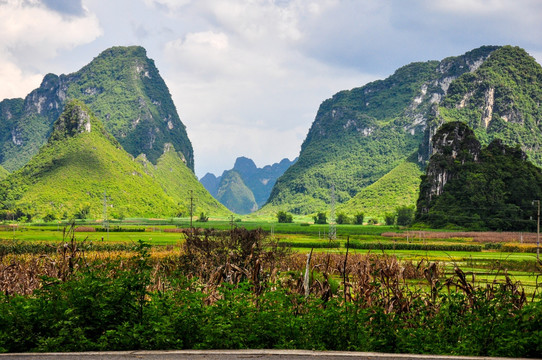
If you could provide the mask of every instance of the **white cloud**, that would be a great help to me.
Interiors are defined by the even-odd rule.
[[[32,89],[36,88],[40,83],[43,78],[43,76],[39,74],[25,74],[15,64],[0,58],[0,78],[2,82],[2,86],[0,89],[0,99],[8,98],[23,97]]]
[[[80,17],[67,17],[49,9],[39,1],[9,0],[0,3],[0,32],[2,36],[0,40],[0,63],[4,69],[3,74],[9,71],[8,79],[18,80],[0,88],[0,98],[20,96],[24,96],[31,90],[39,85],[38,78],[43,77],[36,71],[41,61],[53,58],[58,55],[59,51],[72,48],[78,45],[89,43],[101,35],[98,19],[90,13]]]
[[[143,45],[155,61],[169,88],[195,150],[195,160],[198,173],[209,171],[217,173],[232,166],[236,157],[242,155],[252,158],[260,165],[296,156],[321,102],[338,91],[362,85],[371,80],[388,76],[396,69],[413,61],[436,60],[459,54],[485,44],[508,44],[522,46],[540,61],[542,57],[541,23],[542,2],[537,0],[425,0],[415,1],[393,0],[129,0],[82,0],[83,15],[71,16],[68,11],[53,12],[36,0],[0,1],[0,81],[0,97],[23,96],[37,85],[45,72],[74,72],[106,48],[115,45]]]

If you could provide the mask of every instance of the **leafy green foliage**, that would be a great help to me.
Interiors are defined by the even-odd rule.
[[[386,213],[384,216],[385,224],[389,226],[393,225],[395,224],[396,216],[395,214],[390,213]]]
[[[208,216],[206,216],[204,212],[201,212],[200,216],[199,217],[196,221],[201,222],[207,222],[209,220]]]
[[[365,217],[364,213],[358,213],[354,215],[353,224],[358,225],[363,225],[364,217]]]
[[[276,215],[278,223],[291,223],[293,222],[293,218],[292,214],[290,214],[284,211],[278,211]]]
[[[414,219],[415,210],[415,206],[401,206],[396,209],[396,212],[395,216],[397,225],[403,226],[407,226],[411,224]]]
[[[376,267],[368,268],[385,281],[369,281],[369,300],[359,291],[347,302],[333,290],[327,298],[311,295],[307,299],[278,283],[268,288],[256,288],[254,280],[219,285],[214,293],[216,297],[209,306],[209,296],[200,290],[197,282],[176,271],[158,271],[171,265],[166,261],[159,266],[150,259],[147,244],[139,243],[134,247],[135,255],[129,259],[114,259],[108,262],[89,263],[64,280],[44,278],[44,287],[30,296],[0,294],[0,352],[35,352],[132,350],[281,348],[475,356],[538,357],[542,346],[542,304],[538,298],[525,305],[524,296],[510,280],[501,286],[473,287],[466,279],[465,274],[458,270],[456,279],[450,279],[451,289],[447,292],[443,282],[426,272],[430,284],[415,290],[401,290],[387,273]],[[150,291],[155,275],[165,276],[168,286]],[[231,252],[210,248],[226,256]],[[203,251],[214,245],[206,241]],[[341,285],[330,283],[336,289]],[[245,246],[249,251],[255,246]]]
[[[315,225],[316,224],[327,224],[327,216],[325,212],[319,212],[313,217]]]
[[[349,224],[350,222],[350,220],[347,214],[341,212],[337,214],[336,221],[337,224]]]

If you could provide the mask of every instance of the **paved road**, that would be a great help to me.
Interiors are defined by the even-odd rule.
[[[65,353],[16,354],[0,354],[0,360],[5,360],[9,359],[20,360],[26,359],[35,360],[74,360],[78,359],[87,360],[129,360],[133,359],[150,360],[181,360],[185,359],[208,360],[216,360],[223,359],[227,360],[250,359],[272,359],[270,360],[282,359],[305,360],[313,358],[320,360],[347,360],[351,359],[370,360],[412,360],[416,359],[431,360],[503,360],[506,358],[472,357],[461,357],[430,355],[416,355],[346,352],[323,352],[299,350],[204,350],[200,351],[192,350],[185,350],[183,351],[141,351],[107,352]]]

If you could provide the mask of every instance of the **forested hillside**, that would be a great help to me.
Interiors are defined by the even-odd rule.
[[[327,209],[331,201],[330,188],[334,185],[336,202],[345,203],[366,187],[374,183],[402,163],[417,150],[427,137],[427,121],[433,119],[435,108],[446,96],[451,83],[462,74],[475,71],[498,47],[482,47],[460,56],[437,61],[414,63],[400,68],[389,78],[370,83],[362,87],[340,92],[322,103],[302,147],[298,162],[293,166],[277,181],[266,206],[266,210],[281,209],[297,213],[308,213]]]
[[[0,103],[0,164],[10,171],[18,169],[28,162],[31,158],[47,140],[52,132],[54,122],[62,111],[67,100],[72,99],[79,99],[85,102],[92,112],[99,118],[106,128],[120,143],[126,151],[135,157],[143,153],[154,164],[162,154],[165,143],[170,143],[181,153],[188,167],[193,171],[194,167],[193,151],[184,126],[180,119],[167,87],[152,60],[147,57],[145,49],[133,45],[133,47],[114,47],[104,51],[86,66],[74,73],[60,76],[49,74],[45,76],[40,87],[32,92],[24,99],[6,99]]]
[[[536,231],[536,205],[533,200],[539,201],[542,195],[542,170],[528,161],[526,155],[519,146],[513,147],[507,146],[499,139],[493,140],[488,146],[482,147],[471,129],[463,122],[451,122],[443,125],[434,136],[433,154],[428,165],[426,174],[422,178],[417,208],[416,220],[432,227],[441,227],[452,225],[481,230],[520,231]]]

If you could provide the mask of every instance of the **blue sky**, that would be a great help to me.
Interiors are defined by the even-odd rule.
[[[46,73],[71,73],[79,69],[108,47],[120,45],[142,45],[155,62],[171,93],[194,148],[197,175],[201,177],[207,172],[219,173],[232,167],[237,156],[249,156],[260,166],[296,157],[321,102],[341,90],[361,86],[370,81],[387,77],[399,67],[415,61],[439,60],[448,56],[459,55],[482,45],[516,45],[525,49],[541,63],[542,56],[542,1],[530,0],[262,0],[0,0],[0,98],[23,97],[39,85]]]

